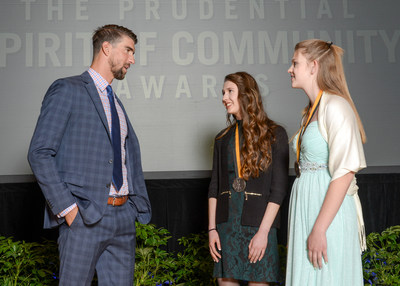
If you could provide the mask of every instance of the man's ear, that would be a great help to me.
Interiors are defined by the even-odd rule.
[[[102,47],[101,49],[103,53],[107,56],[110,54],[111,46],[112,45],[108,42],[106,41],[102,43]]]

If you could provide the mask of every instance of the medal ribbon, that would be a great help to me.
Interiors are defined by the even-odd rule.
[[[238,123],[236,123],[235,138],[235,147],[236,159],[238,175],[239,178],[242,178],[241,169],[240,151],[239,150],[239,136]]]
[[[299,165],[300,155],[300,150],[302,137],[311,119],[315,113],[316,109],[318,108],[323,91],[321,90],[320,90],[316,100],[315,101],[312,107],[307,120],[301,127],[299,134],[297,138],[296,147],[296,156],[297,162]]]

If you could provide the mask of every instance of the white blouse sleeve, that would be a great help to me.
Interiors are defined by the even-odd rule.
[[[366,167],[365,159],[361,137],[355,115],[349,103],[343,98],[339,96],[326,94],[322,96],[318,114],[318,123],[321,134],[328,143],[329,149],[329,171],[331,175],[331,181],[341,177],[349,172],[357,172]],[[366,236],[361,203],[358,194],[358,187],[356,184],[356,178],[354,177],[347,191],[347,195],[351,195],[354,199],[356,209],[358,225],[358,230],[360,246],[360,252],[366,250]]]
[[[361,137],[355,115],[349,103],[343,97],[328,94],[324,94],[322,98],[318,118],[320,129],[324,129],[322,133],[328,143],[329,149],[329,171],[331,175],[332,181],[350,172],[354,172],[355,173],[366,167],[365,159]]]

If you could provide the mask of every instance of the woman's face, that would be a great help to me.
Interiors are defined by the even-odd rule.
[[[297,50],[297,52],[296,50],[292,59],[292,64],[288,70],[288,72],[291,76],[291,80],[292,88],[299,88],[303,89],[309,84],[311,77],[311,66],[308,62],[306,58],[302,53]]]
[[[236,84],[230,81],[225,81],[222,92],[223,96],[222,102],[224,105],[228,113],[234,115],[236,119],[240,120],[242,119],[240,109],[240,104],[238,98],[238,92],[239,94],[238,88]]]

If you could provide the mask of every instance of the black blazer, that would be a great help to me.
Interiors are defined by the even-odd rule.
[[[259,178],[251,178],[247,181],[246,190],[241,222],[242,225],[259,227],[263,218],[268,203],[271,202],[281,205],[287,192],[288,184],[288,169],[289,155],[288,138],[285,129],[278,125],[275,131],[276,140],[272,145],[272,162],[268,169],[260,174]],[[230,189],[228,175],[228,149],[229,139],[234,136],[235,128],[231,128],[226,135],[219,139],[215,139],[212,176],[209,187],[208,198],[217,198],[216,221],[217,224],[228,221],[229,209]],[[280,215],[279,212],[272,226],[278,228],[280,224]],[[215,137],[218,138],[223,131],[222,131]]]

